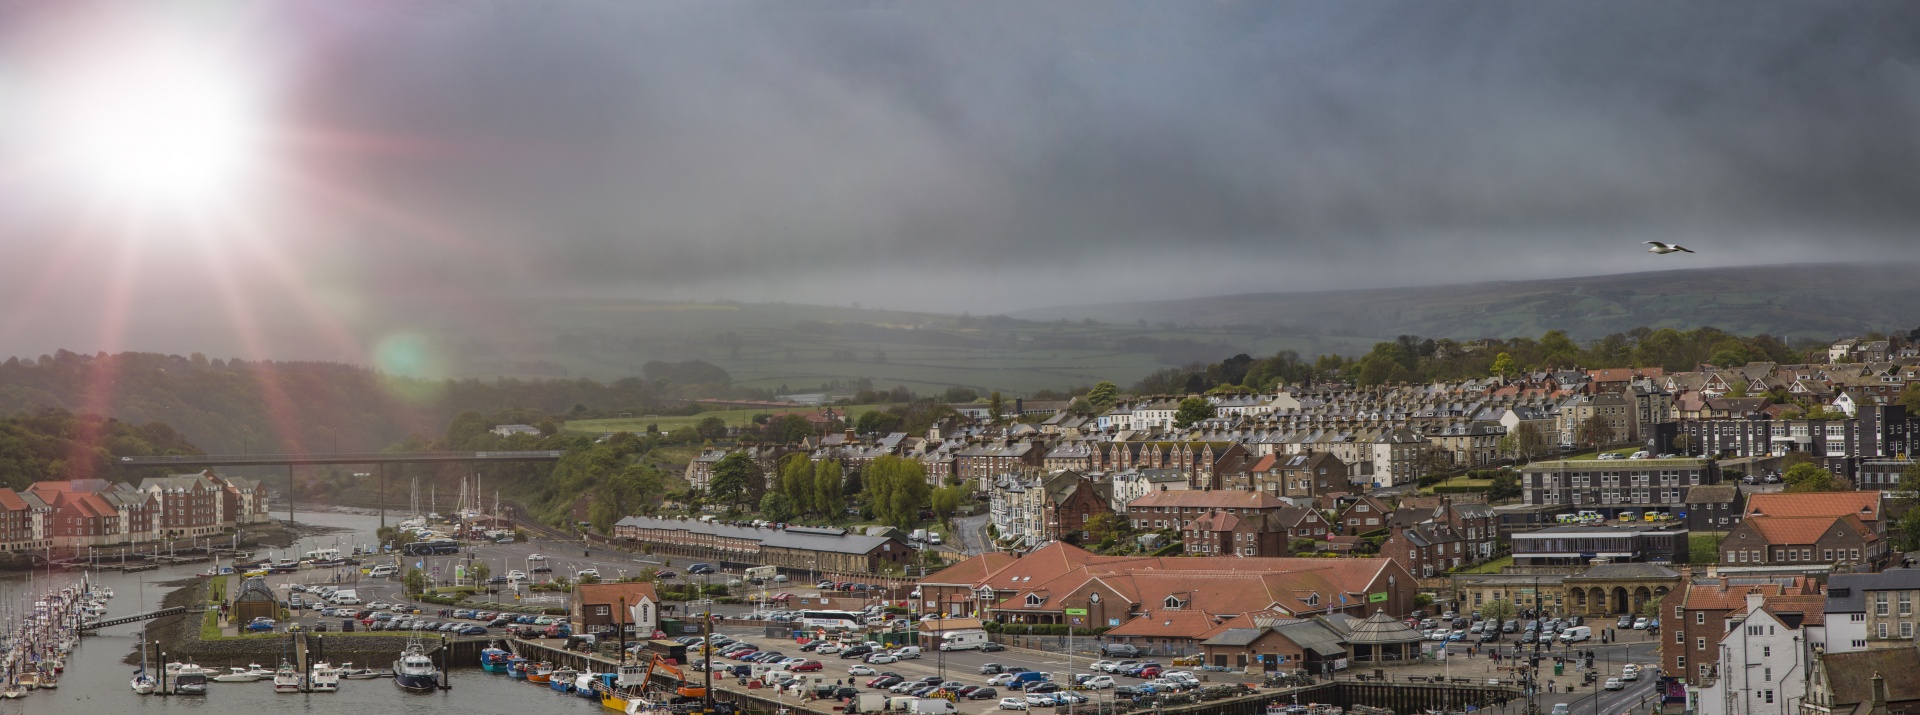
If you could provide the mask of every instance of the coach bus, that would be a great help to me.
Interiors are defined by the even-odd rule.
[[[807,628],[822,628],[830,630],[848,630],[860,627],[865,615],[859,613],[844,611],[808,610],[801,613],[800,623]]]

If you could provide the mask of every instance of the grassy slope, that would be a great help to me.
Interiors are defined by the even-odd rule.
[[[713,410],[689,416],[668,416],[574,420],[563,424],[563,431],[586,434],[600,434],[608,432],[624,432],[643,433],[648,425],[657,425],[660,430],[670,432],[691,428],[707,417],[718,416],[732,426],[742,426],[750,423],[754,415],[769,414],[781,412],[808,412],[814,408],[795,407],[782,410],[766,408]],[[848,416],[857,418],[861,413],[872,410],[873,406],[861,405],[833,409],[845,411]]]
[[[1905,278],[1912,267],[1829,264],[1659,271],[1618,275],[1389,289],[1228,296],[1187,300],[1062,307],[1019,312],[1015,316],[1040,320],[1090,316],[1102,321],[1163,320],[1204,325],[1285,323],[1314,329],[1347,330],[1378,335],[1414,334],[1462,338],[1536,336],[1550,329],[1563,329],[1577,338],[1591,338],[1640,326],[1686,328],[1707,325],[1742,334],[1766,332],[1779,336],[1824,338],[1881,327],[1910,327],[1913,317],[1906,307],[1920,302],[1920,287]]]

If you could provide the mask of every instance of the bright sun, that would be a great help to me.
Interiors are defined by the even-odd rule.
[[[61,78],[44,99],[46,147],[60,172],[73,183],[73,187],[104,201],[133,208],[179,211],[204,210],[233,200],[257,175],[263,152],[262,110],[245,77],[232,65],[184,48],[121,54],[110,67],[97,67]]]

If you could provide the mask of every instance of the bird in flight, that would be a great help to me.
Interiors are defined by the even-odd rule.
[[[1677,244],[1668,244],[1656,241],[1645,241],[1650,247],[1647,252],[1659,254],[1666,254],[1676,252],[1681,252],[1694,253],[1693,251]]]

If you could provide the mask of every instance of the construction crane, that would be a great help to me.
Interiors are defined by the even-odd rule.
[[[704,698],[707,692],[705,687],[691,684],[681,670],[657,653],[652,653],[646,677],[650,683],[654,671],[659,670],[677,680],[679,684],[674,692],[677,696],[685,698]]]

